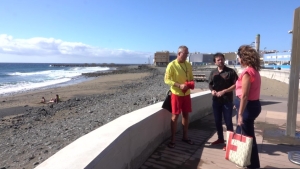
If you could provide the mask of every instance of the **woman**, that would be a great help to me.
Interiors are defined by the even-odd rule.
[[[236,132],[240,134],[242,129],[244,135],[248,136],[253,137],[253,143],[251,157],[251,164],[246,168],[260,168],[260,164],[257,145],[255,136],[254,127],[254,121],[259,115],[261,111],[261,104],[259,100],[260,95],[261,79],[259,72],[261,68],[260,63],[260,57],[257,51],[250,46],[244,45],[239,47],[237,55],[241,65],[244,69],[240,75],[236,83],[236,95],[237,97],[235,101],[235,105],[238,111],[237,118],[237,122],[238,126]]]

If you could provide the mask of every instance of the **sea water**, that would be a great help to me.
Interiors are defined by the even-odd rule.
[[[93,72],[106,71],[111,68],[105,67],[54,67],[50,65],[52,64],[46,63],[0,63],[0,96],[11,94],[17,92],[22,92],[51,86],[55,85],[64,84],[71,82],[81,77],[81,73],[88,73]]]

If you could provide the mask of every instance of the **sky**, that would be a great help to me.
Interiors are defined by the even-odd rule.
[[[250,1],[230,0],[113,0],[0,0],[0,62],[37,63],[148,63],[148,59],[152,61],[155,52],[165,50],[176,52],[180,45],[186,45],[190,52],[212,53],[219,52],[235,52],[240,45],[249,44],[255,41],[256,34],[260,34],[260,49],[282,51],[291,49],[292,37],[288,32],[293,26],[294,10],[300,6],[300,0],[254,0]]]

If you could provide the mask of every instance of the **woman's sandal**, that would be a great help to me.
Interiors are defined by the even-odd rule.
[[[175,143],[171,142],[168,144],[169,149],[170,148],[175,148]]]
[[[194,142],[193,142],[189,139],[184,140],[186,139],[182,139],[182,141],[187,143],[191,145],[194,145]]]

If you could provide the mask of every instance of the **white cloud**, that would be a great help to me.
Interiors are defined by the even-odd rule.
[[[108,63],[110,58],[112,62],[120,61],[120,63],[127,60],[126,64],[130,58],[135,59],[139,62],[143,62],[152,54],[148,52],[142,52],[134,51],[123,49],[109,49],[96,47],[85,44],[78,42],[68,42],[58,39],[50,38],[36,37],[28,39],[16,39],[9,35],[4,34],[0,34],[0,61],[6,61],[16,62],[13,60],[21,57],[25,60],[31,60],[33,57],[35,61],[40,60],[48,62],[78,62],[82,61],[87,62],[89,61],[94,62],[98,59],[103,59]],[[133,61],[132,63],[138,63]]]

